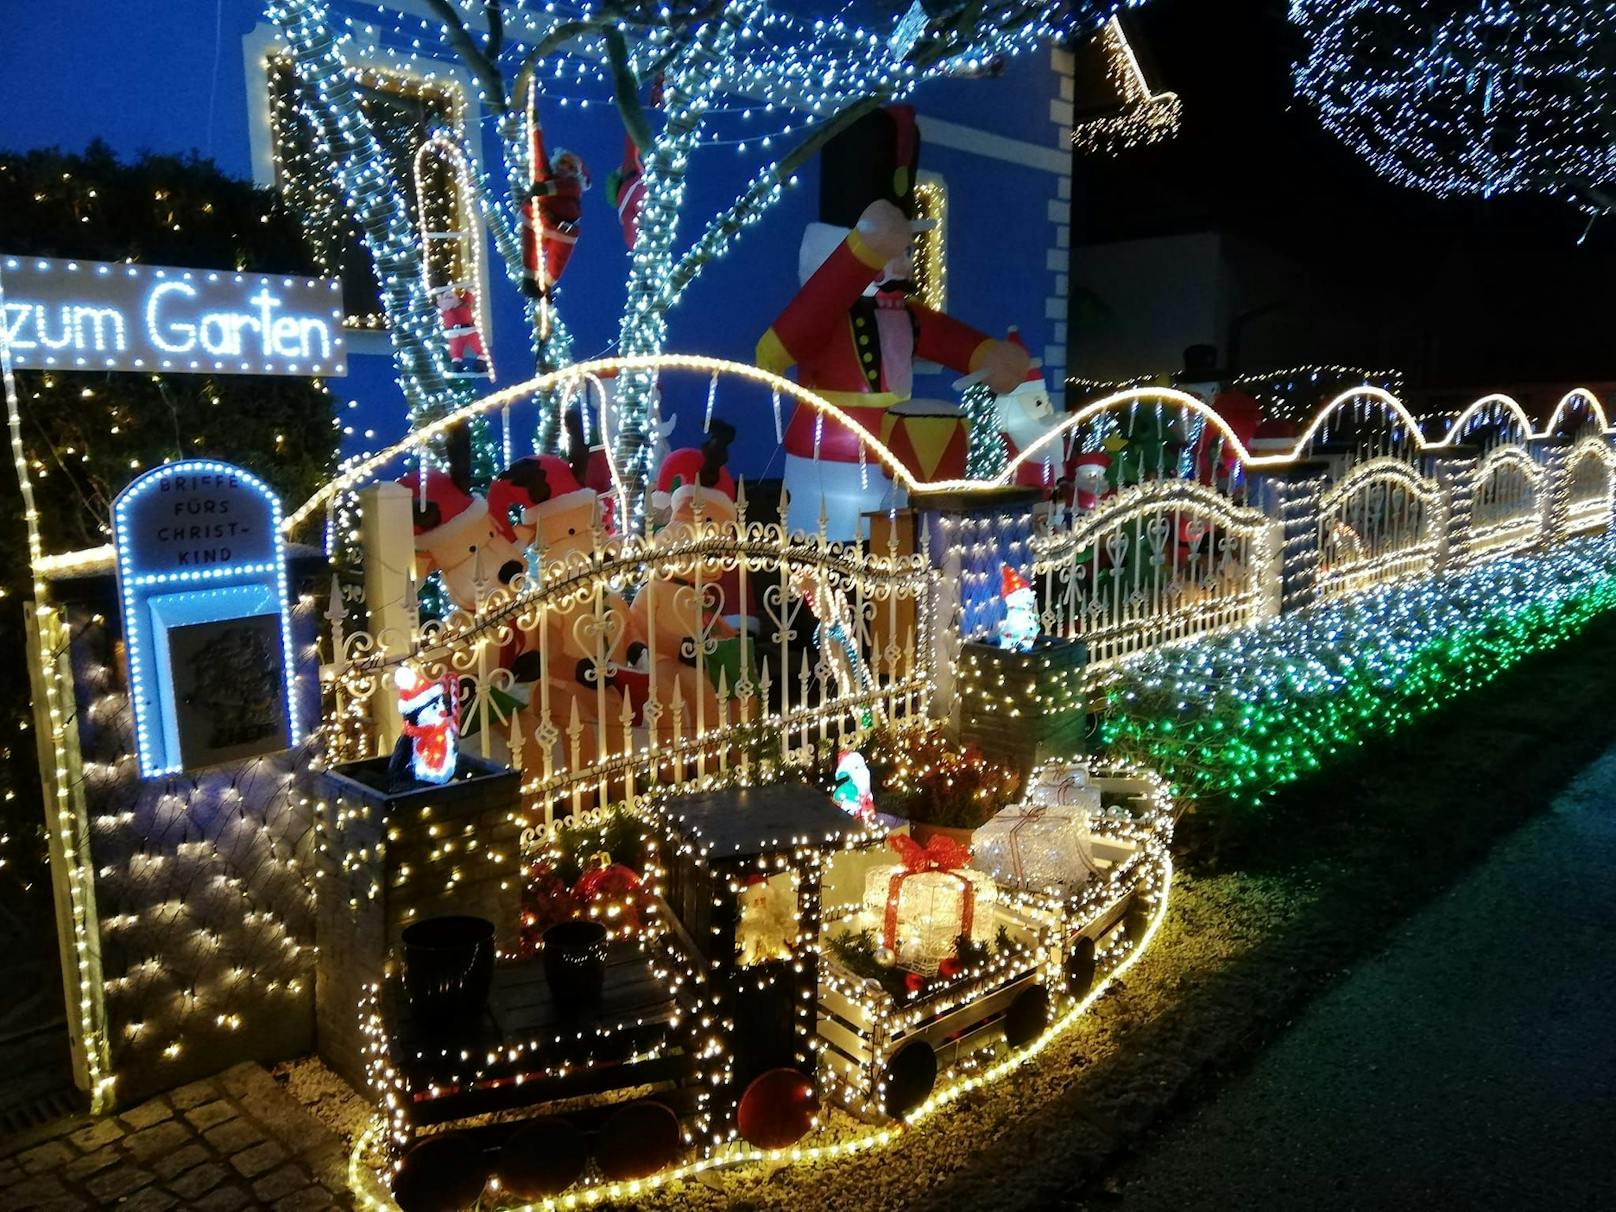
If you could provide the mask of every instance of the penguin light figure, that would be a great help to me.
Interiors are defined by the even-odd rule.
[[[871,774],[866,761],[858,751],[844,751],[840,753],[836,770],[833,800],[845,811],[859,820],[866,822],[873,820],[875,813],[871,784]]]
[[[1019,652],[1031,651],[1040,631],[1036,598],[1028,581],[1007,564],[1002,569],[1002,583],[1001,594],[1006,610],[1006,617],[997,626],[999,645],[1004,650]]]
[[[388,767],[388,782],[391,789],[407,788],[412,782],[442,785],[453,778],[457,764],[459,724],[454,683],[450,677],[430,681],[412,664],[398,666],[394,678],[404,725]]]

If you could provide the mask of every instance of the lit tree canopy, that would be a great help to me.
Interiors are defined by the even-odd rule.
[[[405,396],[416,421],[440,414],[457,403],[459,390],[444,372],[445,346],[420,281],[420,250],[403,200],[408,186],[395,178],[356,95],[356,34],[404,66],[427,72],[446,60],[459,60],[473,77],[481,105],[494,121],[503,162],[498,172],[483,172],[476,147],[464,149],[477,170],[480,208],[513,284],[522,271],[515,232],[529,179],[527,117],[534,105],[614,104],[644,163],[644,191],[625,290],[617,350],[624,354],[656,354],[663,348],[666,315],[701,271],[779,198],[798,170],[831,136],[878,105],[903,99],[928,79],[991,73],[1004,58],[1094,27],[1123,5],[1123,0],[854,0],[831,17],[814,17],[806,0],[687,0],[650,3],[639,0],[425,0],[432,19],[373,9],[361,17],[339,17],[325,0],[269,0],[268,11],[284,38],[316,145],[375,261]],[[762,162],[732,204],[690,226],[682,245],[678,236],[695,152],[718,143],[753,153]],[[652,375],[623,375],[614,457],[637,509],[646,478]],[[569,363],[563,286],[554,304],[533,304],[536,362],[546,369]]]
[[[1572,198],[1595,207],[1593,190],[1613,179],[1616,155],[1616,3],[1599,0],[1291,0],[1291,18],[1306,37],[1306,50],[1294,73],[1297,93],[1316,107],[1324,126],[1390,180],[1440,195],[1536,193]]]

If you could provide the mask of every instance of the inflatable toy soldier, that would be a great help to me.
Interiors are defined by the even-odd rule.
[[[962,476],[967,443],[965,426],[957,403],[911,399],[915,361],[933,361],[962,375],[979,373],[995,393],[1008,394],[1026,379],[1031,363],[1026,350],[1014,342],[998,340],[913,300],[911,254],[919,137],[912,107],[895,106],[871,112],[829,142],[822,155],[820,219],[806,230],[799,255],[800,289],[757,344],[756,364],[776,374],[796,364],[799,381],[837,405],[890,448],[911,472],[925,480]],[[892,485],[873,457],[862,467],[855,431],[800,404],[786,432],[785,485],[791,496],[790,525],[807,531],[817,527],[822,502],[832,539],[852,539],[861,514],[891,503]]]

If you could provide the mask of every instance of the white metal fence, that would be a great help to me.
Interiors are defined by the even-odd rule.
[[[1150,480],[1126,489],[1094,513],[1034,539],[1035,573],[1043,579],[1045,633],[1085,641],[1091,665],[1105,664],[1150,647],[1244,625],[1259,616],[1273,556],[1268,519],[1257,510],[1236,505],[1218,491],[1190,480]]]
[[[1539,493],[1544,471],[1524,447],[1512,444],[1499,446],[1484,457],[1477,470],[1475,487],[1472,494],[1468,549],[1472,559],[1489,559],[1521,550],[1537,541],[1541,532]]]
[[[1569,533],[1582,533],[1592,530],[1602,530],[1611,522],[1613,506],[1613,458],[1611,450],[1601,438],[1591,437],[1578,442],[1572,449],[1566,465],[1566,525]]]
[[[1439,487],[1404,460],[1383,455],[1354,467],[1326,492],[1320,502],[1318,592],[1323,599],[1339,597],[1378,585],[1426,575],[1435,567],[1445,513]]]
[[[523,769],[526,801],[557,814],[631,798],[652,785],[685,784],[736,766],[782,761],[832,745],[849,729],[915,716],[929,709],[932,683],[929,630],[933,578],[926,551],[900,555],[894,542],[882,553],[787,530],[781,522],[703,521],[670,525],[651,537],[625,539],[595,531],[590,544],[480,597],[474,607],[382,637],[345,623],[352,602],[335,610],[326,683],[341,757],[364,757],[376,747],[378,730],[368,723],[376,695],[391,694],[391,670],[408,659],[430,676],[454,675],[460,688],[465,746]],[[512,659],[513,647],[537,659]]]
[[[936,688],[961,626],[935,617],[942,603],[925,524],[913,527],[922,548],[900,552],[896,524],[881,549],[787,530],[785,501],[773,522],[747,522],[744,487],[736,520],[680,522],[644,539],[595,533],[565,556],[531,551],[528,573],[501,587],[477,578],[476,603],[433,621],[418,618],[413,583],[390,590],[381,610],[354,597],[354,585],[333,594],[326,678],[333,756],[366,756],[386,738],[390,670],[406,658],[459,681],[469,746],[522,768],[529,805],[555,815],[624,801],[653,785],[692,784],[733,767],[799,760],[880,719],[917,717],[937,708]],[[1055,425],[1026,457],[1054,498],[1034,511],[1033,572],[1045,633],[1084,642],[1098,671],[1151,648],[1250,625],[1279,611],[1282,602],[1334,599],[1608,527],[1611,521],[1616,461],[1602,407],[1587,393],[1569,394],[1540,433],[1507,397],[1487,397],[1456,416],[1440,439],[1429,437],[1398,400],[1375,388],[1354,389],[1328,402],[1296,436],[1261,444],[1184,393],[1144,387],[1083,407]],[[1277,485],[1298,474],[1312,486],[1299,494],[1253,487],[1266,474]],[[327,497],[332,533],[359,533]],[[489,400],[509,409],[517,389]]]

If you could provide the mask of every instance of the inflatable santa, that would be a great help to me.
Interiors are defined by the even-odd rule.
[[[931,361],[962,375],[977,374],[998,394],[1011,393],[1025,379],[1031,364],[1026,350],[1014,342],[998,340],[911,299],[911,253],[919,138],[912,107],[893,106],[871,112],[829,142],[822,153],[820,219],[804,235],[799,256],[799,290],[757,344],[756,364],[778,375],[795,364],[800,382],[828,400],[891,449],[909,470],[924,481],[963,475],[967,442],[964,423],[957,404],[911,400],[916,361]],[[785,486],[790,495],[789,523],[794,529],[815,530],[823,508],[830,538],[849,539],[857,535],[861,514],[894,503],[892,484],[873,457],[861,462],[855,431],[806,405],[798,405],[785,435]]]

